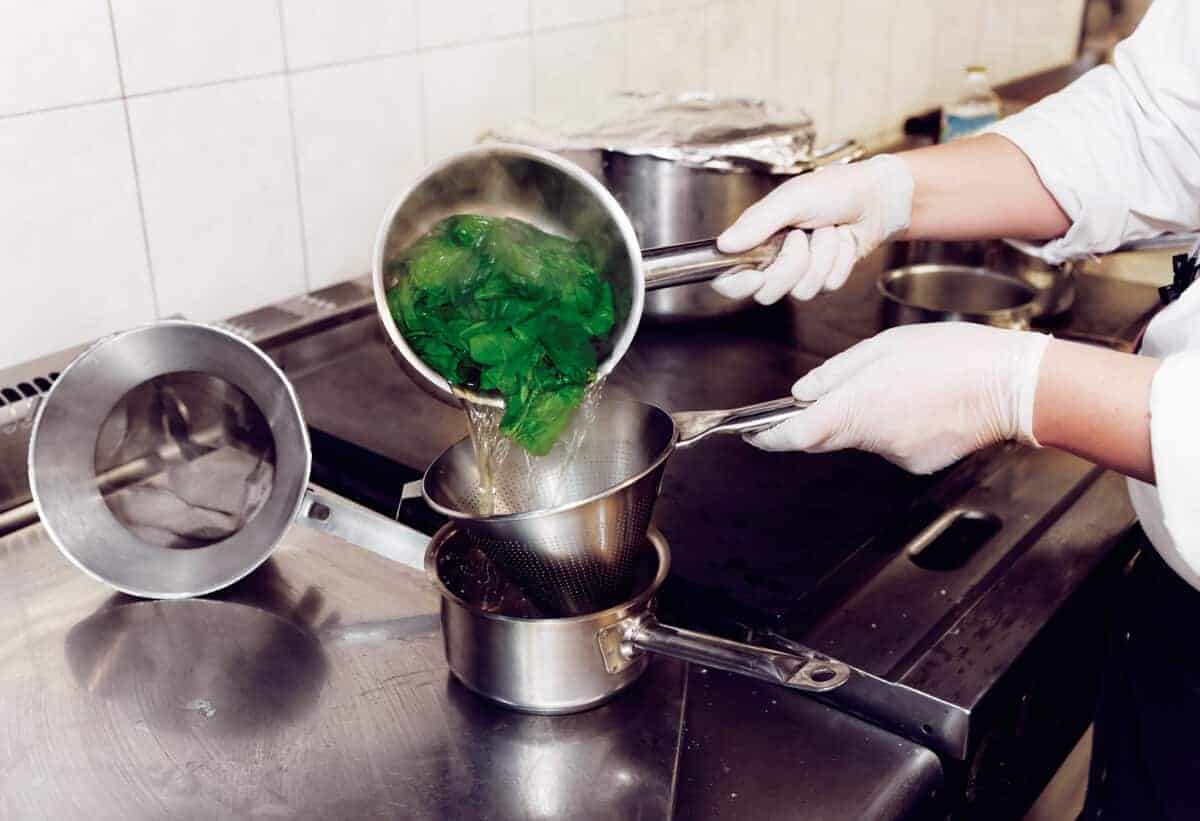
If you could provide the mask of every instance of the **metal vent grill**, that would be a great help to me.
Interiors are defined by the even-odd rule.
[[[28,381],[24,381],[11,386],[0,387],[0,408],[11,405],[15,405],[40,396],[49,391],[52,385],[59,377],[59,372],[52,372],[43,376],[36,377]]]

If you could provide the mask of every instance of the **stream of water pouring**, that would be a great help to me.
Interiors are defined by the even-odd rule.
[[[465,409],[470,437],[476,461],[479,480],[479,515],[489,516],[494,514],[496,507],[496,477],[506,460],[512,443],[499,432],[499,425],[504,413],[504,408],[471,401],[466,394],[454,389]]]
[[[571,500],[567,494],[578,484],[571,481],[571,470],[596,418],[603,391],[603,378],[589,385],[567,428],[548,454],[541,456],[534,456],[520,448],[520,458],[510,455],[515,446],[498,431],[505,409],[470,401],[465,394],[456,391],[466,411],[468,426],[479,477],[479,495],[478,514],[483,516],[500,515],[556,506]],[[499,491],[500,487],[506,488],[502,495]]]
[[[600,378],[588,385],[583,398],[562,438],[556,443],[551,453],[542,460],[533,459],[536,464],[529,468],[528,479],[533,482],[534,470],[541,469],[551,472],[550,486],[552,490],[548,503],[540,506],[552,507],[573,500],[569,497],[578,493],[578,482],[572,481],[572,469],[596,418],[604,387],[604,378]],[[552,463],[550,457],[557,457]]]

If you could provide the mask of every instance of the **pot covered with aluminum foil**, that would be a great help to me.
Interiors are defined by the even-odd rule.
[[[486,135],[484,139],[536,146],[563,155],[586,169],[612,192],[630,219],[643,250],[714,238],[747,208],[787,179],[831,163],[849,161],[862,155],[862,148],[854,140],[817,148],[815,125],[805,112],[754,99],[721,97],[696,93],[679,95],[623,93],[603,102],[587,119],[549,124],[531,121],[517,123]],[[647,293],[644,316],[657,321],[689,320],[732,314],[752,304],[752,299],[730,300],[719,295],[704,282]]]

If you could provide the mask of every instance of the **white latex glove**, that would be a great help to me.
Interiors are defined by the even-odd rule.
[[[790,291],[796,299],[807,300],[823,290],[833,290],[843,285],[856,262],[908,226],[911,218],[914,181],[906,162],[893,155],[881,155],[859,163],[829,167],[791,179],[749,208],[717,240],[720,251],[739,254],[761,244],[779,231],[790,227],[800,229],[789,233],[776,260],[763,270],[746,270],[716,278],[712,286],[727,298],[738,299],[754,294],[757,301],[766,305],[777,301]]]
[[[766,451],[795,450],[822,452],[850,448],[873,452],[914,473],[932,473],[985,446],[1011,439],[1038,446],[1033,434],[1033,405],[1042,355],[1050,338],[1046,335],[963,323],[908,325],[883,332],[828,360],[794,384],[793,393],[798,399],[816,401],[809,409],[772,428],[745,439]]]

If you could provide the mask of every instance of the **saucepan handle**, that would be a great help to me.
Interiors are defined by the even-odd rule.
[[[424,572],[424,557],[430,539],[426,535],[403,524],[326,491],[309,486],[302,502],[298,519],[300,523]]]
[[[699,665],[724,670],[793,689],[819,693],[836,689],[848,681],[851,675],[850,666],[795,645],[791,652],[758,647],[661,624],[654,616],[646,614],[632,620],[626,627],[621,649],[624,658],[634,658],[638,652],[653,652]]]
[[[752,405],[732,409],[718,410],[678,412],[671,415],[681,435],[676,447],[685,448],[714,433],[752,433],[772,427],[794,416],[809,407],[812,403],[787,397]]]
[[[778,254],[785,235],[781,232],[761,245],[740,254],[724,254],[718,250],[715,240],[703,240],[644,250],[642,254],[645,289],[651,290],[710,280],[722,274],[746,268],[760,268],[770,264]]]

